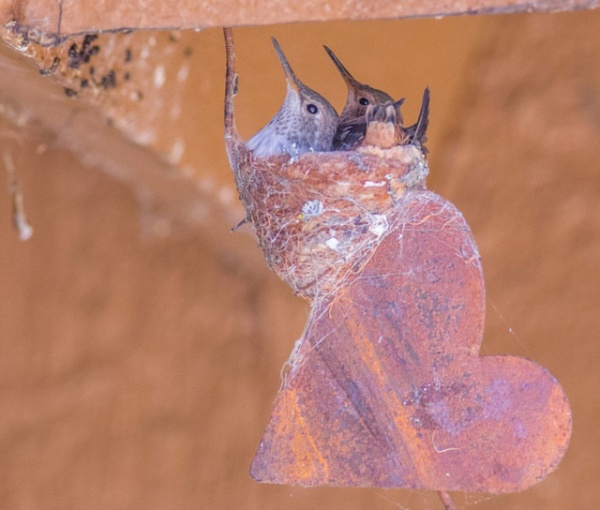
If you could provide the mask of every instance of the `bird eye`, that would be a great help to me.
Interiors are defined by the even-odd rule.
[[[366,106],[370,104],[369,100],[366,98],[362,97],[359,99],[359,103],[364,106]]]
[[[306,106],[307,111],[311,114],[316,114],[318,111],[318,109],[316,105],[311,103]]]

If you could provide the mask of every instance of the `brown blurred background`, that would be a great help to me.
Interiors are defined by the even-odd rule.
[[[33,238],[23,243],[11,226],[9,193],[0,193],[0,509],[309,509],[441,509],[435,493],[327,488],[307,489],[256,484],[247,473],[280,382],[279,373],[304,325],[309,307],[267,270],[249,230],[229,231],[242,217],[222,141],[224,54],[221,32],[140,32],[99,36],[94,76],[115,70],[115,87],[81,85],[90,74],[89,64],[73,71],[62,65],[51,77],[41,76],[33,62],[5,46],[0,51],[0,167],[13,160]],[[481,250],[487,285],[487,324],[481,352],[524,355],[547,367],[563,385],[573,406],[574,430],[571,446],[558,470],[534,488],[515,496],[455,495],[461,509],[595,509],[600,499],[600,342],[600,30],[600,11],[570,13],[285,25],[235,29],[241,89],[236,102],[239,129],[246,139],[267,122],[282,102],[286,85],[269,38],[276,35],[298,76],[341,108],[346,88],[320,45],[328,44],[358,79],[406,99],[405,118],[415,119],[424,86],[432,89],[429,187],[462,209]],[[39,50],[36,60],[48,69],[54,54]],[[66,97],[63,87],[75,90],[76,97]]]

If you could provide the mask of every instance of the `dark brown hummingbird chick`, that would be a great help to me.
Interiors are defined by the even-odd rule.
[[[366,126],[365,116],[368,106],[394,103],[394,99],[387,93],[364,84],[355,79],[329,47],[324,47],[346,83],[348,92],[347,99],[340,116],[336,133],[333,144],[335,150],[350,150],[358,145],[365,136]],[[402,116],[399,107],[396,113],[398,122],[402,124]]]
[[[247,149],[253,151],[254,157],[265,158],[285,154],[289,154],[294,158],[303,153],[310,152],[324,152],[333,150],[333,139],[337,129],[338,121],[338,116],[336,111],[324,97],[302,83],[297,77],[293,71],[275,38],[272,38],[273,43],[284,70],[287,84],[287,93],[282,106],[269,123],[251,138],[245,145]]]
[[[364,84],[355,79],[329,47],[323,46],[345,81],[348,91],[347,99],[338,122],[338,128],[334,140],[334,150],[351,150],[359,146],[363,140],[367,129],[366,113],[369,106],[396,104],[396,122],[404,131],[406,136],[402,137],[402,142],[416,145],[426,154],[427,150],[424,146],[428,124],[429,104],[430,93],[427,87],[424,92],[421,108],[417,122],[410,126],[404,128],[402,114],[400,110],[403,100],[394,103],[393,98],[387,93]]]

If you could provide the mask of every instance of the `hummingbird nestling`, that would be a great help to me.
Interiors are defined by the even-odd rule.
[[[395,146],[406,144],[409,139],[404,128],[397,120],[397,113],[399,106],[405,101],[402,99],[395,103],[388,102],[384,104],[370,105],[366,108],[365,120],[366,132],[359,145],[370,146],[375,146],[384,149],[389,149]]]
[[[428,124],[429,105],[430,93],[427,87],[424,92],[419,116],[416,123],[405,128],[400,108],[404,101],[403,99],[395,102],[389,94],[357,81],[345,67],[329,47],[323,46],[345,81],[348,91],[348,97],[339,119],[337,132],[334,138],[334,150],[351,150],[360,145],[369,144],[363,140],[370,120],[366,118],[369,107],[380,106],[384,108],[377,108],[377,117],[385,115],[387,119],[385,123],[395,125],[396,139],[400,144],[410,143],[418,146],[426,154],[427,150],[424,146]],[[392,121],[391,115],[381,113],[388,111],[391,104],[395,109],[395,117]],[[372,133],[380,132],[372,129]],[[373,110],[370,115],[374,115]]]
[[[266,158],[289,153],[293,158],[305,152],[321,152],[333,150],[333,139],[337,129],[338,121],[338,116],[336,111],[325,98],[305,85],[297,78],[275,38],[271,38],[286,75],[287,91],[284,103],[269,123],[251,138],[245,145],[247,149],[253,151],[255,157]]]
[[[348,91],[347,100],[340,115],[337,131],[335,135],[333,144],[335,150],[350,150],[358,145],[364,139],[366,128],[366,122],[365,115],[370,105],[383,105],[389,103],[394,103],[394,99],[387,93],[364,84],[355,79],[329,47],[323,46],[345,81]],[[400,102],[396,114],[396,120],[401,126],[403,121],[399,108]]]
[[[428,87],[424,91],[420,112],[416,123],[406,128],[397,120],[397,112],[404,99],[392,103],[388,102],[380,105],[371,105],[367,106],[365,117],[366,132],[364,137],[357,146],[375,146],[384,149],[388,149],[398,145],[404,145],[411,144],[417,146],[425,156],[428,152],[424,144],[427,139],[426,134],[428,123],[430,92]]]

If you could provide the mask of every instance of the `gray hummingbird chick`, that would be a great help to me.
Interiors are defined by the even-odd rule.
[[[247,149],[253,151],[255,157],[266,158],[289,153],[293,158],[305,152],[320,152],[333,150],[333,139],[337,129],[338,116],[336,111],[325,98],[305,85],[297,78],[275,38],[271,38],[284,70],[287,84],[287,93],[282,106],[269,123],[244,144]]]
[[[383,105],[389,103],[394,104],[394,99],[387,93],[364,84],[355,79],[329,47],[323,46],[345,81],[348,91],[347,100],[341,113],[333,144],[335,150],[350,150],[358,145],[364,138],[367,126],[365,117],[368,106]],[[396,122],[402,126],[403,119],[398,105],[396,116]]]

